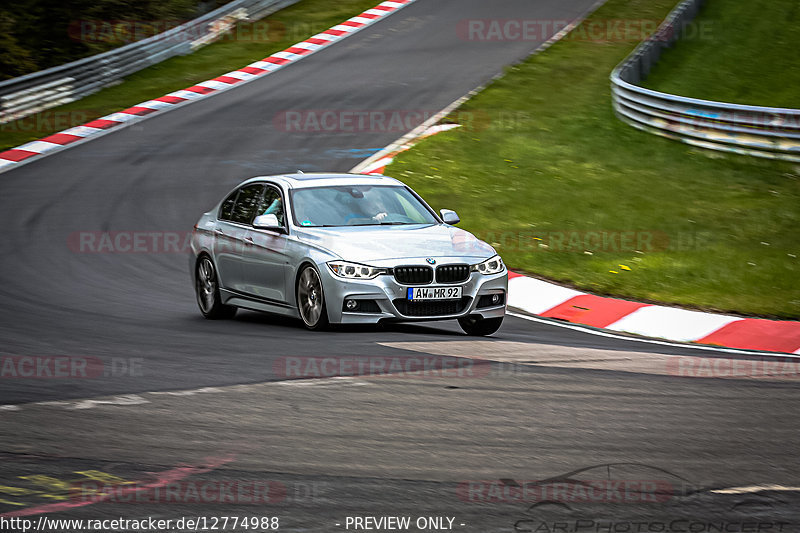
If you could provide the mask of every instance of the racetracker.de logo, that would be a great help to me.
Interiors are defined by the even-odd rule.
[[[491,363],[485,360],[438,356],[421,356],[368,356],[364,357],[352,356],[304,357],[287,356],[277,358],[273,364],[273,372],[275,376],[287,379],[312,378],[324,378],[348,376],[367,377],[418,378],[481,378],[490,375]]]
[[[522,251],[571,252],[573,253],[595,252],[656,252],[680,247],[685,250],[691,243],[690,235],[683,235],[678,239],[671,239],[668,233],[658,230],[604,230],[600,229],[580,230],[549,230],[543,229],[538,231],[500,232],[485,231],[476,233],[476,237],[495,246],[500,246],[504,252],[517,250]]]
[[[73,501],[84,502],[107,502],[137,504],[166,503],[175,504],[239,504],[252,505],[275,504],[286,500],[287,488],[284,483],[270,480],[228,480],[222,481],[206,480],[176,482],[160,485],[128,483],[118,484],[103,484],[91,481],[82,482],[71,486],[70,497]]]
[[[0,124],[0,132],[21,132],[46,134],[82,125],[89,121],[93,117],[103,114],[97,110],[85,109],[64,111],[54,110],[48,110],[24,116],[18,116],[13,113],[4,113],[4,123]]]
[[[389,110],[383,109],[297,109],[281,111],[273,116],[273,128],[278,131],[292,133],[319,133],[323,134],[344,133],[390,133],[403,134],[420,126],[437,115],[437,111],[422,109]],[[483,110],[460,110],[447,115],[447,120],[471,131],[482,131],[489,127],[492,122],[500,126],[506,126],[523,118],[512,113],[498,113],[494,116]]]
[[[560,32],[571,28],[572,21],[555,19],[463,19],[457,23],[456,30],[458,37],[462,40],[476,42],[530,41],[535,42],[544,42]],[[569,32],[562,40],[604,43],[605,42],[638,42],[650,39],[668,41],[675,33],[677,29],[669,25],[659,29],[660,21],[652,19],[591,19],[580,24]],[[690,22],[681,27],[681,34],[684,38],[699,39],[711,39],[713,25],[708,22]]]
[[[667,361],[667,371],[671,376],[702,378],[743,378],[762,379],[779,378],[792,380],[800,378],[800,359],[775,357],[755,359],[741,359],[690,357],[686,356],[671,359]]]
[[[529,503],[542,502],[579,503],[628,503],[632,504],[665,502],[671,499],[675,493],[673,484],[666,480],[650,479],[602,479],[597,480],[542,481],[530,480],[525,481],[501,480],[483,481],[479,480],[463,481],[458,485],[457,494],[460,500],[472,503]]]
[[[97,231],[80,231],[70,233],[67,238],[67,245],[73,253],[187,253],[191,250],[192,232],[150,231],[113,231],[109,232]]]
[[[118,357],[104,358],[88,356],[23,356],[5,355],[0,357],[0,379],[94,379],[104,377],[134,377],[143,375],[143,359]]]
[[[310,25],[304,25],[300,28],[287,28],[283,22],[274,20],[263,20],[241,24],[236,16],[227,16],[210,23],[194,23],[190,20],[172,19],[155,19],[151,20],[129,19],[84,19],[71,21],[67,29],[68,36],[72,41],[94,44],[128,44],[151,38],[159,42],[171,42],[177,44],[188,41],[215,40],[245,42],[277,42],[297,35],[299,40],[303,34],[312,33]]]

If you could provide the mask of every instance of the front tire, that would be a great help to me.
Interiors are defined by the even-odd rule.
[[[302,270],[298,278],[296,290],[296,297],[298,310],[299,314],[307,329],[317,331],[326,329],[329,324],[325,299],[322,285],[320,277],[316,269],[310,265],[306,265]]]
[[[212,320],[233,318],[237,311],[236,307],[223,304],[220,296],[218,279],[214,265],[210,258],[204,255],[197,261],[195,272],[195,287],[198,304],[204,317]]]
[[[459,324],[466,334],[473,336],[485,336],[493,334],[500,328],[503,321],[503,317],[491,318],[486,319],[475,316],[466,316],[458,319]]]

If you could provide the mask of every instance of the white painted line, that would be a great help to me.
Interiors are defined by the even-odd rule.
[[[507,315],[537,323],[578,331],[589,334],[619,340],[688,349],[745,355],[753,355],[784,358],[800,358],[800,355],[786,354],[785,353],[753,351],[696,344],[687,344],[644,338],[635,338],[575,324],[556,320],[530,316],[529,315],[508,311]]]
[[[202,387],[204,388],[186,390],[168,391],[158,391],[148,392],[147,394],[157,395],[180,396],[192,396],[197,394],[210,393],[219,393],[224,392],[222,388],[216,387]]]
[[[679,342],[687,342],[699,340],[733,322],[744,320],[742,318],[660,306],[646,306],[638,309],[606,327],[610,330],[637,334],[650,337],[664,338]]]
[[[19,162],[2,159],[0,159],[0,169],[10,167],[18,163]],[[35,156],[30,156],[33,157]]]
[[[767,491],[794,492],[800,492],[800,487],[796,486],[770,485],[753,485],[751,486],[733,487],[731,488],[710,490],[709,492],[721,494],[743,494]]]
[[[446,123],[448,124],[440,124],[434,125],[428,128],[424,134],[423,132],[423,137],[432,136],[432,135],[447,131],[458,128],[462,125],[460,124]]]
[[[90,409],[102,405],[122,405],[124,406],[145,404],[150,402],[138,395],[123,395],[125,396],[120,396],[107,400],[99,400],[89,399],[75,402],[70,408],[73,409]]]
[[[475,88],[451,103],[419,126],[402,136],[386,147],[363,161],[351,169],[349,173],[359,173],[370,164],[391,154],[398,152],[403,147],[414,143],[426,129],[434,125],[453,110],[459,107],[493,81],[503,76],[505,74],[497,74],[489,81]],[[604,4],[606,0],[597,0],[592,6],[569,26],[573,28],[582,22],[599,7]],[[530,55],[534,55],[544,50],[569,32],[562,30],[534,50]],[[383,6],[396,7],[398,3],[387,1],[379,5]],[[382,12],[373,8],[370,12]]]
[[[361,173],[368,174],[376,170],[386,166],[392,162],[394,158],[392,157],[387,157],[374,162],[363,169],[362,169]]]
[[[353,376],[330,376],[332,377],[305,379],[292,379],[283,381],[275,382],[276,385],[284,386],[297,387],[326,386],[337,385],[344,385],[361,386],[370,385],[367,382],[358,380]]]

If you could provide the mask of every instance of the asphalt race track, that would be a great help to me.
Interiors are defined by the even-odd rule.
[[[475,531],[709,531],[713,522],[736,532],[755,522],[760,531],[800,531],[800,473],[797,449],[800,403],[797,373],[777,378],[677,377],[675,370],[684,361],[759,362],[761,358],[604,337],[513,317],[490,339],[466,338],[454,322],[308,332],[295,321],[242,311],[234,321],[206,322],[197,310],[184,253],[90,253],[74,247],[80,232],[184,232],[231,187],[248,176],[294,171],[344,171],[406,132],[287,132],[276,126],[275,115],[292,110],[372,110],[437,111],[536,49],[538,42],[469,42],[459,38],[456,26],[463,19],[513,18],[563,20],[582,16],[594,0],[421,0],[357,34],[274,74],[4,173],[1,177],[0,354],[14,356],[65,356],[97,358],[116,367],[96,379],[1,379],[0,388],[0,513],[28,512],[35,516],[81,518],[223,516],[279,517],[284,531],[346,531],[346,517],[395,516],[452,518],[452,530]],[[68,489],[85,479],[198,482],[271,483],[273,497],[268,502],[200,503],[189,498],[94,502],[73,498]],[[316,356],[384,360],[432,356],[468,371],[437,368],[425,376],[401,372],[390,377],[347,377],[295,380],[281,372],[289,360]],[[487,498],[529,481],[551,478],[618,484],[639,480],[626,496],[592,498],[570,495]]]

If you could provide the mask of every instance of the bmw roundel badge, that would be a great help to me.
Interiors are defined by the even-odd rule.
[[[430,264],[432,265],[436,263],[436,260],[433,258],[427,258],[426,261]]]

